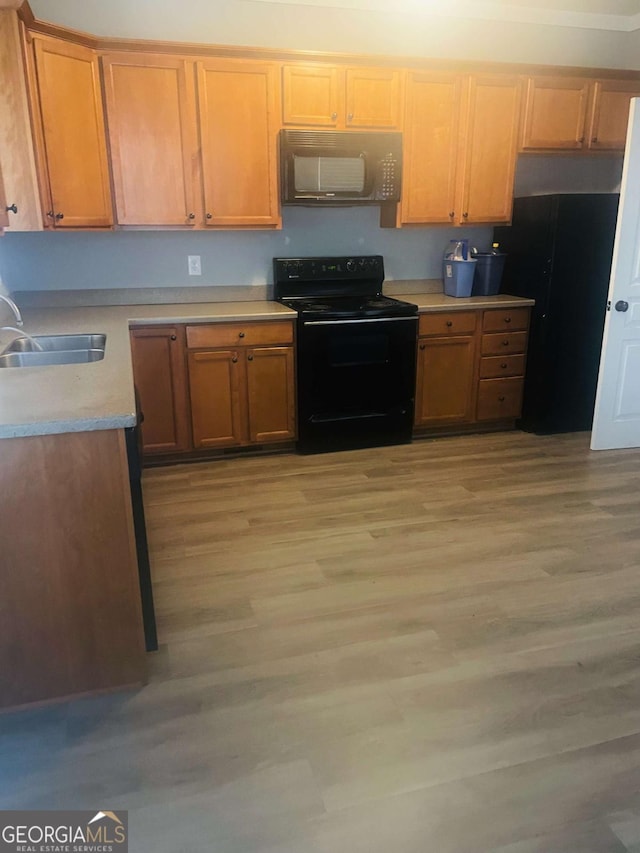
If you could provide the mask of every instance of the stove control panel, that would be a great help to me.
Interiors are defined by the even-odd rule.
[[[327,281],[344,280],[349,281],[367,279],[384,279],[384,268],[383,257],[379,255],[369,255],[371,256],[292,258],[274,258],[274,279],[275,283],[290,281]]]

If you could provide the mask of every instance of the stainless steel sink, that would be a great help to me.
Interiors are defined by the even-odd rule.
[[[89,363],[104,359],[106,340],[106,334],[76,334],[74,335],[43,335],[15,338],[0,356],[0,368],[4,368]]]
[[[76,334],[74,335],[40,335],[15,338],[3,353],[51,352],[85,350],[100,350],[104,351],[106,343],[106,334]],[[89,360],[100,360],[94,358]]]
[[[78,349],[72,350],[17,352],[8,352],[0,355],[0,368],[23,367],[31,367],[52,365],[88,363],[104,359],[104,349]]]

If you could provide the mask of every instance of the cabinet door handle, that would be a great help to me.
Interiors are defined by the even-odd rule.
[[[599,137],[596,136],[592,137],[591,142],[593,144],[597,144],[598,142],[598,138]]]
[[[18,209],[16,204],[14,203],[11,205],[6,206],[6,212],[11,212],[15,214],[16,214],[18,213]]]
[[[237,363],[239,357],[235,356],[233,357],[232,358],[232,363]]]
[[[253,355],[248,355],[247,357],[248,361],[253,361],[254,357]]]
[[[60,221],[60,220],[64,219],[64,214],[60,212],[58,212],[55,216],[56,221]]]
[[[337,113],[335,112],[334,111],[331,115],[331,119],[334,121],[337,120]]]
[[[190,212],[188,216],[189,220],[194,220],[195,218],[195,214]]]
[[[354,117],[354,115],[353,113],[349,113],[348,116],[348,121],[352,121]]]
[[[170,340],[172,341],[176,341],[177,339],[177,335],[173,334],[170,336]]]
[[[499,396],[498,399],[499,402],[503,402],[505,401],[505,397],[503,396]]]
[[[585,137],[583,136],[579,138],[578,142],[582,145],[584,143],[585,139]]]
[[[212,214],[210,213],[206,213],[206,217],[208,220],[212,219]]]
[[[451,211],[449,212],[449,216],[452,220],[453,219],[455,215],[455,211]]]
[[[425,350],[426,348],[426,344],[420,344],[420,350]]]
[[[245,332],[241,331],[240,333],[239,331],[239,338],[244,338],[245,336]]]
[[[463,218],[467,219],[469,215],[468,212],[464,212],[463,214]]]
[[[53,219],[54,217],[54,213],[51,209],[50,211],[47,211],[46,216]]]

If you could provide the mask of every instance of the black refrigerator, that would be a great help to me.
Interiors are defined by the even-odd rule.
[[[515,198],[512,225],[494,228],[494,240],[507,255],[501,288],[502,292],[535,299],[529,339],[522,417],[518,425],[522,429],[540,434],[590,430],[592,424],[619,198],[619,194],[556,194]]]

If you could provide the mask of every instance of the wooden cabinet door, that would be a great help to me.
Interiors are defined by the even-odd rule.
[[[587,146],[593,150],[625,150],[626,137],[630,106],[630,100],[634,97],[640,97],[640,85],[638,81],[613,80],[603,80],[595,82],[593,89],[593,98],[587,138]]]
[[[193,63],[176,57],[128,53],[103,55],[109,138],[110,142],[117,222],[122,225],[193,225],[202,218],[196,190],[200,175],[196,173],[198,153],[194,68]]]
[[[290,125],[337,127],[343,111],[340,89],[343,71],[335,66],[294,64],[282,66],[283,124]]]
[[[52,38],[38,36],[33,38],[36,66],[40,113],[45,150],[46,169],[52,207],[46,209],[47,222],[58,228],[105,227],[113,224],[104,121],[98,62],[96,55],[91,49]]]
[[[0,170],[0,228],[4,230],[9,224],[8,208],[6,200],[3,177],[1,169]]]
[[[131,330],[131,340],[134,380],[143,416],[142,431],[143,449],[145,453],[152,454],[176,452],[188,449],[190,445],[186,377],[184,332],[181,327],[153,327]]]
[[[440,338],[419,339],[415,419],[415,426],[435,426],[471,422],[474,414],[475,336],[452,336]]]
[[[404,158],[403,191],[401,207],[401,221],[406,224],[417,223],[441,223],[454,221],[455,211],[456,176],[462,79],[459,74],[411,72],[407,81],[404,134]]]
[[[275,64],[249,62],[242,60],[212,60],[198,61],[198,87],[206,224],[232,226],[275,226],[279,224],[276,139],[277,129],[277,81]]]
[[[401,118],[401,74],[398,70],[378,68],[351,68],[346,70],[346,126],[355,128],[390,129],[399,127]]]
[[[20,42],[19,26],[16,11],[0,10],[0,168],[3,175],[5,190],[5,201],[0,207],[0,217],[7,217],[6,225],[10,231],[25,231],[42,230],[42,220],[25,81],[25,72]],[[7,205],[15,206],[16,210],[6,211]]]
[[[551,77],[532,77],[528,79],[524,114],[522,150],[567,149],[579,149],[583,146],[585,134],[585,123],[589,91],[589,82],[586,78]]]
[[[241,350],[213,350],[188,352],[188,367],[193,437],[194,448],[225,447],[234,446],[245,443],[246,419],[244,400],[244,386],[245,366]]]
[[[292,347],[260,347],[246,350],[247,368],[247,383],[249,430],[249,441],[261,443],[291,439],[295,438],[295,395],[294,372],[294,352]]]
[[[512,211],[521,99],[521,84],[517,77],[498,75],[470,77],[465,125],[466,146],[461,177],[461,199],[462,215],[460,220],[463,224],[486,222],[497,223],[510,221]]]

